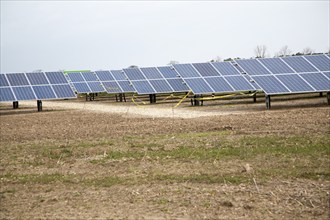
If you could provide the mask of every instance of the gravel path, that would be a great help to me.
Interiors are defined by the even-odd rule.
[[[43,101],[43,107],[45,108],[68,109],[72,109],[88,111],[107,113],[112,113],[123,114],[127,117],[139,117],[164,118],[194,118],[212,116],[225,115],[236,114],[229,111],[210,112],[200,111],[192,109],[184,109],[161,106],[161,108],[158,106],[137,106],[133,105],[126,106],[112,105],[108,103],[106,104],[91,102],[84,102],[84,103],[64,101]],[[36,106],[35,101],[27,101],[23,102],[20,102],[20,105],[25,106]],[[242,112],[239,113],[242,114]]]

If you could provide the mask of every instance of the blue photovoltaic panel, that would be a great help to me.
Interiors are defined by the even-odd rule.
[[[61,72],[45,72],[46,75],[51,85],[52,84],[68,84],[68,82],[63,73]]]
[[[167,80],[151,80],[149,81],[150,83],[156,91],[158,93],[162,93],[173,92],[172,88],[169,85],[166,81]]]
[[[302,57],[300,56],[291,56],[293,57],[288,57],[280,58],[283,60],[297,72],[317,72],[317,70]]]
[[[127,80],[127,78],[122,70],[111,70],[111,72],[115,79],[119,81],[120,80]]]
[[[38,100],[45,99],[56,99],[56,96],[53,91],[51,87],[51,86],[47,85],[49,86],[32,86],[33,89],[36,95]]]
[[[100,80],[101,81],[113,81],[115,80],[111,73],[109,72],[111,71],[95,71],[96,74]]]
[[[92,92],[90,88],[88,87],[87,83],[83,82],[79,82],[77,83],[73,83],[74,88],[75,88],[78,93],[90,93]]]
[[[37,99],[34,94],[30,86],[27,86],[23,87],[14,87],[12,88],[14,93],[15,93],[16,97],[18,101],[25,100],[35,100]]]
[[[295,74],[290,74],[288,75],[278,75],[277,78],[292,92],[311,92],[316,91],[306,83],[299,75]]]
[[[192,64],[197,70],[200,74],[200,75],[204,77],[211,76],[220,76],[220,75],[213,66],[209,63],[195,63],[193,64]]]
[[[10,86],[9,85],[9,84],[6,78],[5,74],[0,74],[0,87]]]
[[[16,100],[10,88],[8,87],[2,88],[4,87],[0,87],[0,102],[13,101],[15,101]]]
[[[132,85],[131,85],[129,81],[125,80],[127,81],[118,81],[118,83],[124,92],[134,92],[136,91]]]
[[[324,55],[315,55],[311,56],[305,56],[305,58],[315,66],[318,70],[323,71],[330,71],[330,59],[328,58]]]
[[[197,72],[191,64],[176,64],[174,65],[173,65],[176,70],[182,78],[199,77],[200,77],[199,73]]]
[[[152,67],[148,67],[146,68],[140,68],[140,69],[144,74],[147,80],[148,79],[162,79],[163,77],[157,69],[158,68]]]
[[[325,76],[320,73],[316,72],[318,73],[310,73],[298,74],[303,78],[311,85],[317,90],[320,91],[330,91],[330,80],[325,77]]]
[[[254,76],[252,77],[255,82],[259,85],[266,94],[281,94],[290,93],[290,91],[278,80],[272,75],[267,75],[265,76]]]
[[[92,92],[103,92],[105,91],[101,83],[102,82],[87,82],[87,83],[90,88]]]
[[[173,67],[169,66],[165,66],[161,67],[158,67],[158,70],[161,72],[165,79],[166,78],[178,78],[178,74]]]
[[[42,72],[32,72],[30,73],[26,73],[26,75],[29,80],[32,86],[33,85],[45,85],[49,84],[47,79],[44,73]]]
[[[134,81],[133,85],[135,88],[138,94],[153,94],[157,93],[155,91],[148,82],[149,81]]]
[[[247,74],[252,75],[267,75],[271,73],[257,61],[259,60],[253,59],[245,60],[235,60],[239,65]]]
[[[70,78],[71,82],[85,82],[84,78],[83,77],[80,72],[70,72],[72,73],[68,73],[67,76]]]
[[[330,79],[330,72],[322,72],[322,73]]]
[[[174,90],[176,92],[188,92],[189,90],[189,89],[184,83],[182,80],[183,79],[177,78],[179,79],[167,79],[168,82]]]
[[[243,77],[245,76],[228,76],[224,78],[229,82],[229,83],[235,90],[236,91],[252,91],[256,90],[246,78]]]
[[[225,92],[230,92],[234,91],[232,87],[227,83],[223,77],[207,77],[209,78],[205,78],[205,79],[210,86],[211,86],[215,93],[216,92],[220,92],[218,93]]]
[[[142,73],[138,68],[131,68],[127,69],[123,69],[125,73],[129,80],[145,80],[145,77]]]
[[[270,70],[273,74],[286,73],[294,73],[294,71],[285,63],[279,58],[266,58],[264,59],[258,59],[259,63],[260,62]]]
[[[203,94],[214,93],[214,92],[206,82],[201,78],[189,78],[185,79],[185,81],[190,88],[194,94]]]
[[[120,87],[117,83],[118,82],[113,81],[109,81],[107,82],[103,82],[103,84],[105,88],[108,93],[119,93],[123,92]]]
[[[52,85],[53,88],[58,98],[76,98],[76,96],[69,84],[62,84],[60,85]]]
[[[7,78],[11,86],[20,86],[29,85],[29,83],[24,73],[14,73],[12,74],[6,74],[7,76]]]
[[[210,63],[218,70],[219,73],[220,71],[221,75],[225,76],[230,75],[240,75],[241,73],[229,62],[212,62],[214,63]]]
[[[87,82],[98,81],[99,81],[95,74],[92,72],[81,72],[81,74]]]

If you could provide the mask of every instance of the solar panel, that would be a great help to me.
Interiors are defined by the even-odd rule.
[[[259,90],[255,88],[254,87],[244,76],[243,76],[227,76],[225,78],[229,84],[233,87],[235,91],[250,91]]]
[[[330,79],[330,72],[322,72],[324,75]]]
[[[139,95],[140,94],[153,94],[157,93],[152,87],[149,83],[148,81],[142,80],[136,80],[135,82],[134,80],[133,86]]]
[[[287,75],[278,75],[277,78],[292,92],[314,92],[315,90],[304,81],[299,75],[295,74],[289,74]]]
[[[190,88],[194,94],[207,94],[214,93],[214,91],[206,82],[203,78],[186,78],[184,80]]]
[[[177,79],[173,78],[171,79],[167,79],[168,82],[171,86],[175,92],[188,92],[189,90],[189,89],[182,79],[178,78]]]
[[[24,73],[18,73],[14,74],[7,74],[7,78],[11,86],[24,86],[29,85],[29,83]]]
[[[209,63],[195,63],[193,64],[192,64],[197,70],[200,74],[200,75],[204,77],[211,76],[220,76],[220,75],[213,66]]]
[[[217,69],[220,74],[224,76],[231,75],[240,75],[241,73],[229,62],[212,62],[211,64]]]
[[[77,93],[96,93],[103,92],[106,90],[105,89],[97,77],[93,72],[70,72],[72,73],[68,73],[67,76],[70,80]]]
[[[11,101],[34,100],[38,100],[66,98],[77,98],[73,91],[69,85],[62,72],[31,72],[29,73],[14,73],[0,74],[0,86],[2,94],[1,95],[0,101]],[[61,96],[56,93],[54,87],[56,85],[64,85],[68,86],[69,90],[68,89],[65,96]],[[56,82],[58,84],[52,84]]]
[[[307,61],[301,56],[291,56],[293,57],[289,57],[279,58],[281,59],[297,72],[317,72],[318,70],[316,69]]]
[[[32,86],[33,85],[45,85],[49,84],[49,83],[44,73],[42,72],[34,72],[30,73],[26,73],[26,75]]]
[[[15,98],[13,93],[11,89],[12,88],[6,87],[0,87],[0,102],[15,101],[16,101],[16,98]],[[0,77],[2,75],[1,73]]]
[[[83,77],[80,72],[70,72],[72,73],[68,73],[67,75],[71,81],[72,82],[85,82],[84,78]]]
[[[167,66],[163,66],[161,67],[157,67],[158,69],[162,74],[164,78],[178,78],[179,75],[178,74],[173,67]]]
[[[70,85],[68,84],[59,84],[55,85],[52,85],[54,91],[57,97],[60,98],[64,99],[69,98],[76,98],[76,96],[73,91]]]
[[[163,77],[159,71],[158,71],[156,67],[149,67],[145,68],[140,68],[140,69],[144,74],[146,79],[163,79]]]
[[[230,92],[234,91],[234,90],[223,77],[207,77],[209,78],[205,78],[206,82],[210,85],[214,92],[218,93],[225,92]]]
[[[126,69],[123,69],[123,70],[128,78],[131,80],[145,80],[145,76],[143,74],[140,70],[139,68],[130,68]]]
[[[68,84],[68,82],[63,73],[61,72],[45,72],[45,74],[48,79],[50,84]]]
[[[110,71],[115,79],[119,81],[120,80],[128,80],[125,74],[124,75],[124,71],[120,70],[112,70]]]
[[[258,61],[262,63],[264,66],[274,74],[285,73],[294,73],[294,71],[285,63],[279,58],[265,58],[263,59],[258,59]]]
[[[173,66],[178,73],[179,73],[181,77],[185,78],[194,77],[200,77],[200,75],[191,64],[177,64],[173,65]]]
[[[102,82],[105,88],[108,93],[121,93],[123,92],[121,88],[116,81],[105,81],[107,82]]]
[[[330,71],[330,59],[328,58],[324,55],[315,55],[311,56],[305,56],[306,59],[315,66],[318,70],[323,71]]]
[[[318,73],[319,72],[315,73],[309,73],[299,74],[302,78],[306,80],[306,81],[318,91],[330,91],[330,80],[325,77],[322,73]]]
[[[156,91],[158,93],[169,93],[173,92],[173,90],[169,84],[168,84],[166,80],[162,79],[157,79],[159,80],[149,80],[149,81],[152,86]]]
[[[4,87],[9,86],[9,84],[6,78],[5,74],[0,74],[0,87]]]
[[[100,81],[115,81],[115,80],[111,73],[109,72],[111,71],[95,71],[95,73],[98,77]]]
[[[281,94],[290,93],[290,92],[275,76],[271,75],[265,75],[261,76],[252,76],[253,80],[259,85],[266,94]]]
[[[87,82],[88,85],[92,92],[104,92],[105,90],[102,84],[100,83],[102,82],[96,81],[94,82]]]
[[[126,78],[124,73],[120,70],[112,70],[110,71],[95,71],[95,73],[98,78],[103,85],[103,86],[106,90],[106,92],[111,94],[116,93],[122,93],[135,92],[135,89],[131,86]]]
[[[12,87],[14,93],[18,101],[25,100],[35,100],[37,99],[31,87],[29,86],[21,86],[19,87]]]
[[[81,72],[82,75],[86,82],[99,82],[99,80],[94,73],[90,72]]]
[[[124,92],[136,92],[136,91],[132,85],[131,85],[129,81],[125,80],[126,81],[118,81],[118,83]]]
[[[47,99],[56,99],[56,96],[53,90],[50,85],[45,85],[43,86],[32,86],[33,89],[38,100]]]
[[[245,60],[235,60],[240,67],[248,74],[252,76],[253,75],[266,75],[270,74],[270,70],[269,72],[257,59],[247,59]]]
[[[92,90],[90,88],[87,84],[86,82],[74,82],[76,83],[72,83],[72,84],[77,92],[80,93],[91,93]]]

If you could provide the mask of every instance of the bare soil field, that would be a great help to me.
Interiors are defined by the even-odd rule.
[[[122,103],[111,100],[101,100],[90,102],[82,100],[51,101],[43,102],[43,112],[37,112],[35,102],[22,102],[19,109],[12,109],[11,104],[0,104],[0,145],[1,149],[0,162],[0,219],[267,219],[330,219],[330,109],[324,97],[314,96],[303,98],[280,97],[274,100],[272,110],[265,110],[264,102],[253,103],[249,100],[224,100],[212,102],[205,102],[204,106],[192,107],[188,101],[173,109],[175,102],[136,106],[132,102]]]

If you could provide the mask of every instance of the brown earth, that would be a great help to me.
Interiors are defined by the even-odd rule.
[[[209,160],[203,160],[194,156],[202,146],[206,150],[212,149],[216,144],[220,149],[225,145],[222,141],[233,143],[237,140],[237,147],[246,143],[241,138],[282,138],[284,143],[291,138],[322,137],[330,132],[330,114],[324,98],[314,97],[306,99],[285,99],[274,103],[274,110],[264,110],[264,102],[255,104],[242,100],[231,100],[205,103],[206,106],[191,108],[187,102],[173,110],[173,103],[139,107],[135,106],[131,103],[115,103],[111,101],[88,102],[78,101],[44,102],[44,112],[37,112],[35,106],[31,107],[31,103],[22,103],[20,109],[13,110],[10,105],[4,104],[0,106],[1,146],[0,167],[1,174],[0,207],[0,219],[9,219],[53,218],[62,219],[229,219],[328,219],[330,196],[329,179],[298,178],[289,176],[271,176],[264,179],[258,171],[262,166],[277,167],[289,170],[294,168],[286,167],[285,162],[279,164],[262,155],[243,159],[239,157]],[[171,151],[177,150],[182,146],[197,148],[191,154],[178,159]],[[321,167],[329,167],[329,152],[323,157]],[[244,172],[243,166],[247,163],[252,166],[252,171]],[[300,163],[298,156],[292,156],[286,160],[296,160]],[[303,164],[311,164],[314,162],[307,157]],[[116,155],[109,157],[112,152],[123,153],[125,156]],[[162,152],[170,152],[163,156]]]

